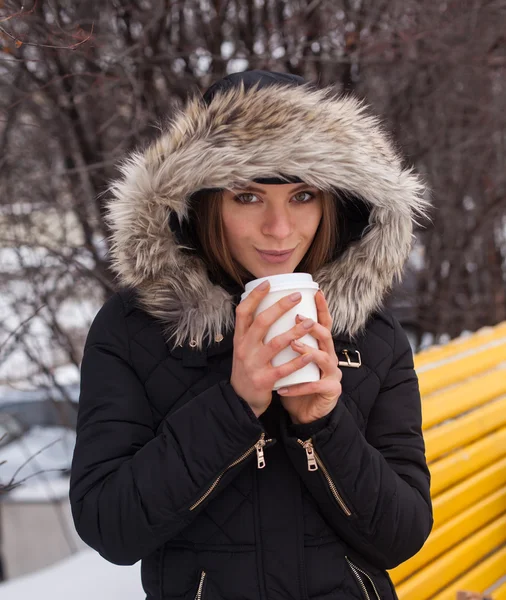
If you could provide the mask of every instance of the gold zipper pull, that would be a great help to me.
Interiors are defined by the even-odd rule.
[[[266,443],[264,437],[265,439],[265,435],[263,432],[260,439],[255,445],[257,456],[257,461],[258,469],[263,469],[266,465],[263,447],[264,447]]]
[[[309,471],[317,471],[319,468],[325,477],[333,495],[343,511],[348,517],[352,515],[351,511],[347,506],[338,491],[336,486],[321,459],[317,454],[314,449],[311,438],[305,441],[305,442],[298,438],[297,441],[306,451]]]
[[[308,464],[308,471],[314,471],[318,470],[318,465],[315,456],[311,438],[302,444],[306,452]]]

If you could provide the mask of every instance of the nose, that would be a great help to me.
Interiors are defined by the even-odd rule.
[[[294,228],[291,216],[287,207],[278,207],[272,206],[266,209],[262,226],[262,233],[267,236],[275,238],[280,240],[288,238],[293,232]]]

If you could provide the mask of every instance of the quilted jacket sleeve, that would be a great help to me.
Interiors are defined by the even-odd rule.
[[[297,441],[294,428],[285,427],[285,443],[293,463],[328,521],[339,535],[352,548],[378,568],[391,569],[411,557],[422,547],[432,528],[432,508],[430,496],[430,477],[425,458],[425,451],[421,428],[421,404],[417,377],[414,370],[412,352],[406,336],[398,322],[394,319],[395,342],[391,367],[371,410],[364,437],[346,406],[346,397],[342,396],[325,427],[318,430],[312,437],[314,450],[324,467],[309,472],[306,452]],[[336,498],[336,493],[341,498],[344,508]]]
[[[193,510],[189,509],[208,489],[222,471],[260,439],[264,429],[226,381],[212,386],[165,419],[158,435],[153,430],[153,421],[143,385],[132,368],[129,359],[129,344],[121,298],[117,295],[104,305],[92,324],[86,343],[81,372],[81,390],[77,427],[77,438],[71,470],[70,497],[73,518],[77,531],[84,541],[111,562],[124,565],[133,564],[173,537],[194,519],[206,502]],[[237,472],[236,466],[221,481],[214,495],[222,490]]]

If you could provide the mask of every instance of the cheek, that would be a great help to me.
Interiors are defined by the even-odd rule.
[[[248,237],[248,232],[251,227],[248,220],[244,218],[238,218],[236,214],[235,216],[229,215],[224,215],[223,222],[226,237],[231,246],[240,246],[243,240]]]
[[[317,207],[317,210],[308,211],[302,223],[302,227],[304,232],[307,237],[311,237],[314,236],[321,220],[323,211],[322,211],[321,207]]]

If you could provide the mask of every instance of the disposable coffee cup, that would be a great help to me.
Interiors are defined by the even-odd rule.
[[[256,279],[247,283],[244,292],[241,296],[241,302],[249,295],[251,291],[266,280],[270,281],[270,289],[268,294],[263,298],[254,314],[254,318],[259,314],[277,302],[282,298],[296,292],[300,292],[302,296],[301,300],[272,324],[263,340],[265,344],[275,337],[293,328],[296,324],[296,315],[300,314],[317,322],[317,311],[314,297],[319,287],[310,274],[306,273],[285,273]],[[272,389],[277,390],[282,387],[303,383],[311,382],[320,380],[320,369],[315,363],[311,362],[289,375],[277,380]],[[277,367],[301,355],[292,349],[290,344],[271,359],[272,366]],[[299,339],[306,345],[316,349],[319,347],[317,341],[311,334],[306,334]]]

